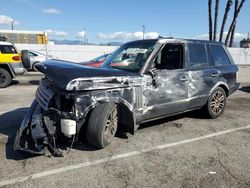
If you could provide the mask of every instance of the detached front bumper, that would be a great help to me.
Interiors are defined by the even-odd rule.
[[[39,106],[36,100],[34,100],[31,106],[28,111],[29,112],[26,112],[25,116],[19,129],[16,134],[16,136],[14,144],[14,150],[19,150],[28,152],[34,154],[45,154],[45,148],[40,147],[39,149],[37,146],[37,144],[35,139],[34,138],[32,133],[35,131],[33,130],[32,132],[32,129],[31,118],[36,119],[35,125],[37,134],[39,134],[39,132],[42,137],[44,136],[44,132],[43,132],[41,123],[41,119],[39,119]]]
[[[20,128],[17,132],[14,144],[14,150],[24,151],[32,154],[43,155],[46,153],[47,149],[54,152],[52,153],[57,156],[61,156],[61,152],[57,149],[55,139],[56,132],[55,131],[55,127],[52,125],[47,125],[44,121],[43,113],[42,112],[42,108],[41,108],[36,100],[34,100],[31,106],[25,116],[20,127]]]
[[[76,119],[74,111],[64,111],[69,109],[73,109],[73,105],[70,100],[66,100],[64,96],[59,94],[55,94],[51,88],[54,86],[46,79],[42,79],[36,92],[36,97],[25,116],[19,129],[17,132],[14,145],[14,150],[19,150],[35,154],[43,155],[48,150],[56,156],[61,156],[61,153],[58,149],[56,143],[59,137],[63,136],[73,139],[77,132],[76,130],[77,126],[80,127]],[[67,104],[68,106],[64,105]]]

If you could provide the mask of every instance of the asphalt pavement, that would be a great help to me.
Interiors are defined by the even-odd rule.
[[[238,91],[228,98],[227,106],[223,115],[217,119],[205,119],[197,111],[141,125],[138,131],[132,136],[115,138],[111,145],[102,150],[96,150],[85,142],[74,145],[68,155],[67,143],[62,149],[65,156],[61,158],[54,157],[49,154],[42,156],[33,156],[13,151],[13,139],[25,113],[33,100],[36,88],[42,75],[38,73],[30,73],[27,75],[18,77],[9,88],[0,89],[0,187],[99,187],[250,187],[250,83],[244,83]]]

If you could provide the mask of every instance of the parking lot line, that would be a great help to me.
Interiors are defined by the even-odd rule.
[[[89,161],[76,164],[63,167],[55,169],[45,171],[33,174],[26,176],[19,177],[7,180],[0,181],[0,187],[14,184],[23,182],[28,180],[32,180],[48,176],[62,173],[67,171],[76,170],[82,168],[99,164],[119,159],[122,159],[134,156],[140,155],[145,153],[164,149],[186,144],[203,140],[227,134],[246,129],[250,129],[250,125],[242,127],[227,130],[214,133],[194,138],[183,140],[177,142],[169,143],[152,147],[147,148],[135,151],[128,152],[126,153],[113,155],[113,156],[95,160],[93,161]]]

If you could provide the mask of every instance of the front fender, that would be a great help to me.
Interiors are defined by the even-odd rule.
[[[92,101],[92,103],[88,105],[87,105],[83,108],[84,110],[80,118],[81,119],[86,120],[89,113],[91,113],[91,109],[92,110],[100,104],[103,103],[114,103],[119,105],[119,108],[121,108],[121,112],[123,115],[123,121],[126,122],[123,126],[125,126],[128,128],[128,132],[132,133],[130,134],[134,134],[134,133],[136,122],[135,115],[133,111],[134,107],[125,100],[121,98],[117,97],[112,97],[110,98],[100,98],[97,100]],[[78,131],[79,132],[84,122],[81,122],[81,125],[77,127],[79,128]],[[81,109],[78,109],[78,111],[81,111]],[[80,106],[79,104],[78,108]]]

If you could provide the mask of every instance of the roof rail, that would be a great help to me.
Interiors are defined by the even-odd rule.
[[[162,39],[174,39],[174,37],[166,37],[159,35],[159,37],[157,38]]]

